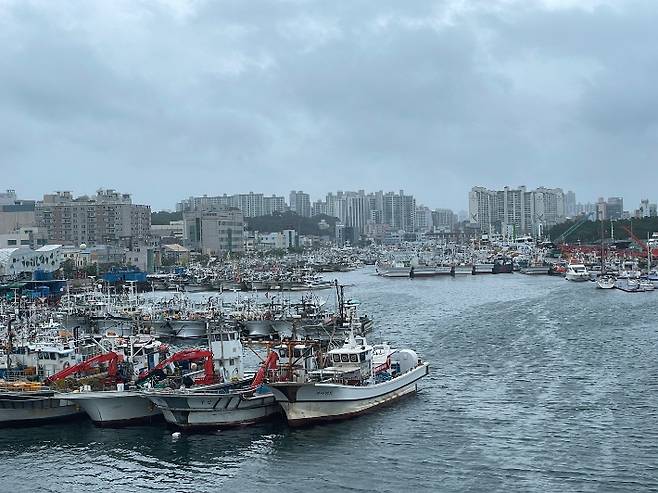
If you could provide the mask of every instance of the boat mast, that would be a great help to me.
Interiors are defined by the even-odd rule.
[[[603,219],[601,222],[601,229],[600,227],[601,235],[601,239],[600,237],[601,245],[601,274],[602,276],[605,272],[604,253],[604,230]]]
[[[647,273],[648,275],[651,270],[651,247],[649,246],[650,236],[649,232],[647,232]]]

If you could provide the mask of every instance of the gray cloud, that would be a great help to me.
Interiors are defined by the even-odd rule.
[[[24,198],[61,188],[87,194],[102,185],[132,192],[136,200],[167,208],[188,194],[252,191],[284,193],[299,188],[318,196],[332,189],[406,189],[428,206],[464,208],[470,186],[545,185],[574,189],[581,200],[593,200],[599,195],[623,195],[630,209],[644,196],[656,199],[650,183],[658,178],[656,136],[658,104],[652,92],[658,81],[658,47],[652,42],[658,9],[651,1],[504,0],[415,2],[209,1],[78,2],[6,1],[0,4],[0,163],[6,187],[15,187]]]

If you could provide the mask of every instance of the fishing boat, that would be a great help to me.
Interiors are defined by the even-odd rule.
[[[613,275],[605,274],[600,276],[599,276],[596,282],[597,288],[602,289],[615,289],[615,283],[616,279]]]
[[[453,276],[462,275],[472,275],[474,271],[474,265],[472,264],[455,264],[452,269],[452,274]]]
[[[276,353],[272,352],[254,378],[245,378],[242,359],[243,350],[238,331],[223,330],[210,335],[210,343],[215,365],[215,371],[221,382],[197,388],[163,389],[153,389],[144,391],[143,396],[150,400],[163,414],[168,424],[180,429],[203,428],[220,428],[246,425],[269,419],[281,411],[271,392],[262,384],[267,370],[270,366],[276,364]]]
[[[581,264],[569,264],[566,271],[565,275],[565,279],[569,281],[579,282],[588,281],[590,280],[590,274],[585,265]]]
[[[489,274],[494,272],[495,263],[477,263],[475,264],[474,265],[473,274]]]
[[[97,356],[94,361],[89,360],[67,370],[68,373],[51,377],[53,382],[82,371],[87,367],[100,362],[109,361],[108,376],[112,385],[116,382],[116,388],[111,390],[92,390],[90,385],[85,385],[77,391],[67,394],[67,398],[80,406],[97,426],[115,426],[149,422],[162,416],[161,411],[156,407],[136,389],[127,390],[124,382],[117,381],[117,363],[122,359],[115,353],[107,353]],[[168,368],[175,363],[202,361],[203,365],[202,375],[192,371],[185,375],[181,375],[181,381],[199,385],[210,384],[214,381],[212,362],[212,353],[207,350],[187,349],[176,353],[158,363],[155,367],[142,372],[136,383],[141,383],[151,376],[166,377],[164,370]]]
[[[377,261],[375,265],[376,272],[379,276],[386,277],[409,277],[411,272],[411,267],[408,262],[398,261]]]
[[[6,426],[36,424],[59,420],[72,419],[82,415],[79,407],[56,392],[40,385],[31,383],[4,383],[0,384],[0,426]]]
[[[615,284],[615,288],[625,292],[642,292],[642,289],[640,288],[640,284],[638,279],[626,276],[621,276],[616,279]]]
[[[503,259],[497,259],[494,263],[493,270],[492,268],[492,273],[496,274],[505,273],[513,273],[513,263],[511,260]]]
[[[276,400],[281,406],[289,424],[293,426],[301,426],[318,422],[347,419],[370,411],[377,407],[392,403],[396,400],[417,390],[417,381],[429,373],[429,363],[422,362],[414,351],[407,349],[395,350],[387,344],[369,345],[364,336],[355,337],[353,330],[341,348],[330,350],[327,354],[331,366],[310,371],[297,373],[295,379],[283,379],[269,383]]]
[[[138,391],[125,390],[124,384],[119,383],[116,390],[110,390],[94,391],[87,387],[78,392],[66,393],[66,399],[75,404],[84,411],[95,425],[103,427],[111,427],[150,422],[160,418],[163,413]]]

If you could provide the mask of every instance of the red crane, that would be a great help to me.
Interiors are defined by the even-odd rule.
[[[276,370],[277,368],[278,356],[277,352],[273,350],[269,354],[266,359],[262,364],[251,383],[251,387],[255,388],[261,385],[265,378],[266,374],[268,370]]]
[[[108,377],[112,379],[116,378],[118,370],[118,363],[124,358],[115,352],[109,352],[107,353],[99,354],[77,364],[64,369],[45,379],[45,383],[48,384],[64,379],[74,374],[88,371],[102,363],[108,363]]]
[[[204,376],[196,379],[194,383],[204,385],[216,382],[216,376],[214,372],[212,351],[200,349],[186,349],[173,354],[161,362],[153,368],[147,371],[142,372],[136,381],[137,385],[142,383],[162,370],[169,365],[176,362],[204,360]]]
[[[642,250],[646,254],[649,248],[647,244],[636,236],[635,236],[630,228],[622,224],[621,227],[629,236]],[[658,256],[658,249],[653,249],[651,252],[652,258]]]

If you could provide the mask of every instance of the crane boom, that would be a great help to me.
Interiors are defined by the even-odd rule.
[[[649,246],[643,241],[633,234],[632,230],[628,227],[622,224],[622,229],[627,233],[634,243],[636,243],[642,250],[645,254],[649,250]],[[651,252],[652,257],[658,256],[658,249],[653,249]]]
[[[118,362],[122,360],[122,356],[114,352],[109,352],[97,355],[70,367],[64,369],[47,378],[44,383],[49,384],[66,378],[77,373],[81,373],[87,371],[100,364],[104,363],[108,363],[108,376],[113,377],[117,376],[118,366]]]
[[[262,364],[255,376],[251,384],[251,388],[255,388],[262,384],[265,378],[267,371],[271,369],[273,370],[277,368],[278,356],[277,351],[271,351],[266,359]]]
[[[135,383],[140,384],[156,374],[172,363],[178,362],[189,361],[204,360],[204,377],[196,382],[201,384],[213,383],[215,379],[213,364],[213,355],[211,351],[202,349],[186,349],[173,354],[161,362],[152,369],[142,372]]]

